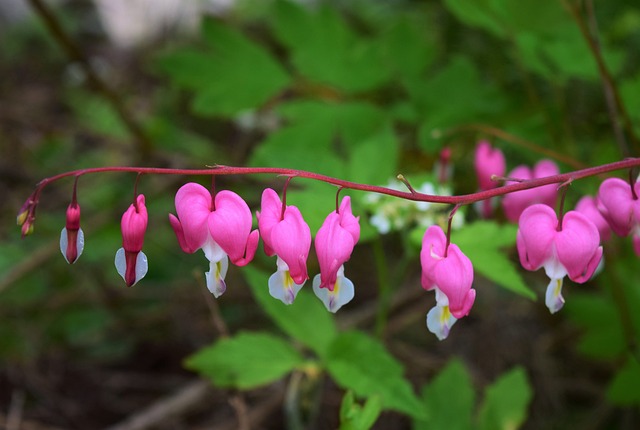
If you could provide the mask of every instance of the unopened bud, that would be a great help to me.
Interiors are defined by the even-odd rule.
[[[83,252],[84,244],[84,235],[82,230],[80,227],[80,207],[77,203],[73,202],[68,206],[66,213],[66,226],[62,230],[60,240],[60,249],[65,259],[69,264],[73,264]]]

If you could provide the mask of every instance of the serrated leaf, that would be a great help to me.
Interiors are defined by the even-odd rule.
[[[514,246],[516,238],[517,226],[513,225],[499,225],[494,222],[486,221],[477,221],[464,227],[452,235],[452,240],[472,262],[474,270],[491,280],[503,288],[536,301],[536,294],[526,286],[515,264],[508,259],[506,252],[500,248]]]
[[[414,417],[424,417],[424,406],[420,403],[408,381],[404,379],[402,366],[395,358],[388,353],[382,344],[364,333],[352,331],[343,333],[336,337],[330,346],[328,355],[325,361],[326,368],[338,385],[344,388],[353,390],[357,395],[366,396],[378,395],[381,399],[383,407],[403,412]]]
[[[624,406],[640,405],[640,364],[635,356],[629,356],[623,368],[617,372],[610,383],[606,394],[609,401],[615,405]]]
[[[214,20],[204,19],[202,29],[203,35],[212,47],[212,51],[204,50],[182,49],[162,57],[158,62],[160,69],[169,75],[178,84],[196,91],[192,106],[195,112],[204,115],[213,115],[232,116],[242,111],[259,107],[289,84],[289,76],[279,63],[262,47],[250,40],[240,32]]]
[[[471,430],[472,424],[475,396],[470,375],[460,360],[455,359],[450,361],[444,369],[440,371],[432,381],[423,388],[422,399],[426,407],[427,419],[414,421],[414,430],[446,429],[451,430]]]
[[[253,388],[276,381],[303,363],[303,358],[287,341],[268,333],[254,333],[244,332],[230,338],[222,339],[188,357],[185,361],[185,367],[196,372],[209,379],[218,387],[233,387],[243,389]]]
[[[323,4],[314,10],[289,1],[277,1],[274,10],[272,27],[278,39],[290,49],[292,63],[302,75],[313,81],[327,84],[348,92],[360,92],[374,89],[387,81],[390,76],[381,48],[373,41],[357,35],[349,28],[336,9]]]
[[[306,285],[298,294],[292,305],[286,305],[270,296],[268,289],[268,279],[269,275],[247,266],[243,271],[256,299],[263,309],[280,328],[284,332],[301,343],[309,347],[320,356],[325,356],[330,344],[337,334],[336,326],[332,316],[309,289],[312,285]]]
[[[485,397],[479,413],[479,430],[514,430],[520,427],[524,422],[527,416],[527,409],[532,397],[532,391],[525,372],[523,368],[517,367],[512,370],[502,375],[491,385],[485,390]]]

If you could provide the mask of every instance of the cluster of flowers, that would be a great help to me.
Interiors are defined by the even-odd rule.
[[[210,263],[206,278],[207,288],[217,297],[226,291],[225,278],[230,261],[237,266],[247,265],[254,258],[261,236],[267,256],[277,255],[277,270],[268,280],[270,295],[290,305],[308,278],[307,260],[311,245],[310,229],[297,207],[287,205],[272,188],[263,192],[260,211],[256,213],[259,228],[252,231],[252,214],[246,202],[237,194],[227,190],[213,193],[197,183],[188,183],[179,189],[175,198],[176,214],[168,217],[183,252],[194,253],[201,248]],[[533,271],[543,268],[550,280],[546,294],[546,305],[553,314],[563,307],[562,285],[565,275],[578,284],[589,280],[601,263],[603,252],[601,242],[609,239],[612,231],[621,236],[633,235],[634,251],[640,256],[640,190],[635,182],[613,178],[603,181],[596,197],[584,196],[574,210],[563,213],[562,206],[558,217],[554,208],[559,188],[553,184],[506,194],[502,201],[505,218],[519,225],[516,242],[520,261],[525,269]],[[469,314],[475,300],[472,263],[456,245],[450,242],[451,222],[447,234],[437,225],[432,225],[425,230],[420,256],[422,271],[421,283],[424,290],[435,291],[436,305],[427,313],[427,328],[440,339],[446,338],[455,321]],[[344,274],[344,267],[360,237],[359,217],[352,215],[350,197],[344,197],[339,207],[328,215],[315,237],[315,248],[321,272],[312,280],[313,290],[329,311],[335,312],[354,297],[354,285]],[[147,259],[142,250],[148,219],[144,196],[139,194],[121,218],[123,247],[116,252],[115,265],[128,286],[135,285],[148,271]],[[559,168],[550,160],[542,160],[532,168],[518,165],[505,179],[506,164],[503,154],[486,142],[479,142],[475,154],[475,167],[481,192],[498,187],[497,177],[508,183],[557,175]],[[84,235],[80,226],[80,207],[76,200],[74,192],[60,240],[61,253],[69,263],[74,263],[81,254],[84,246]],[[34,199],[30,198],[20,212],[18,222],[27,234],[32,228],[35,210]],[[485,200],[478,208],[482,217],[490,217],[497,205],[495,201]]]
[[[550,279],[544,301],[552,314],[556,312],[564,305],[561,288],[565,276],[578,283],[583,283],[590,279],[601,263],[603,250],[601,244],[611,238],[611,230],[623,237],[633,233],[633,243],[636,254],[640,255],[640,201],[638,197],[638,183],[626,182],[618,178],[610,178],[603,181],[596,196],[584,196],[578,202],[574,210],[557,216],[554,210],[558,188],[555,184],[516,192],[505,195],[502,202],[505,217],[510,221],[518,223],[517,246],[520,262],[525,269],[533,271],[543,268]],[[476,148],[475,165],[481,190],[488,190],[498,185],[491,177],[502,177],[506,170],[505,159],[501,151],[491,147],[488,142],[480,142]],[[518,166],[508,174],[506,184],[510,183],[509,178],[521,180],[534,179],[559,174],[559,169],[551,160],[542,160],[531,169],[526,166]],[[494,206],[484,200],[481,213],[485,217],[490,217]]]

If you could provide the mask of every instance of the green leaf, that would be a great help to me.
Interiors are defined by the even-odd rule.
[[[475,270],[498,285],[508,290],[533,300],[537,300],[534,292],[526,286],[515,264],[508,259],[506,252],[500,248],[514,246],[516,238],[517,226],[508,224],[500,226],[494,222],[486,221],[478,221],[464,226],[452,236],[452,240],[472,262]]]
[[[388,62],[398,76],[402,77],[413,78],[420,77],[433,61],[435,56],[435,43],[427,39],[424,27],[424,21],[422,17],[418,19],[412,19],[408,16],[402,16],[398,19],[395,19],[392,25],[385,29],[380,36],[380,42],[384,48],[384,52]]]
[[[251,267],[247,266],[243,271],[256,299],[263,309],[281,329],[285,333],[310,348],[320,356],[326,355],[330,344],[337,334],[337,330],[332,314],[326,311],[322,303],[309,290],[310,286],[303,288],[298,294],[292,305],[286,305],[270,296],[268,289],[268,279],[269,275]]]
[[[160,69],[173,78],[176,83],[196,91],[192,106],[195,112],[204,115],[213,115],[232,116],[244,110],[259,107],[289,84],[289,76],[279,63],[275,61],[264,48],[250,40],[238,31],[214,20],[204,19],[202,29],[203,35],[212,47],[214,52],[182,49],[162,57],[158,62]]]
[[[423,389],[422,398],[426,408],[427,419],[415,420],[414,425],[415,430],[445,429],[452,430],[468,430],[472,428],[472,424],[475,396],[471,379],[462,362],[455,359],[450,361],[444,369]]]
[[[403,83],[406,91],[420,116],[424,119],[421,126],[419,143],[427,152],[435,153],[440,143],[434,144],[434,136],[439,129],[449,127],[465,121],[475,122],[481,119],[490,118],[503,111],[506,105],[504,96],[489,82],[483,80],[477,67],[465,57],[455,55],[445,67],[427,79],[406,79]]]
[[[585,328],[584,332],[580,337],[577,348],[582,353],[593,358],[612,359],[620,356],[624,351],[626,347],[624,332],[616,306],[610,299],[601,295],[573,293],[565,306],[568,317],[575,323]]]
[[[403,378],[403,370],[401,364],[385,350],[384,346],[372,337],[360,332],[351,331],[339,335],[331,344],[325,365],[328,371],[338,385],[346,389],[352,389],[357,395],[364,396],[380,395],[383,407],[403,412],[414,417],[425,417],[424,407],[415,395],[411,386],[407,380]]]
[[[382,405],[379,396],[373,396],[368,399],[363,407],[356,403],[353,392],[350,389],[344,396],[340,411],[340,430],[367,430],[371,428],[377,419],[382,409]]]
[[[377,184],[384,183],[397,174],[397,166],[399,154],[398,142],[392,130],[388,128],[371,137],[353,149],[348,171],[349,175],[347,179],[357,182],[368,184]]]
[[[624,406],[640,405],[640,364],[635,356],[629,356],[623,368],[618,371],[611,382],[607,390],[607,399],[615,405]]]
[[[527,416],[527,409],[532,397],[532,391],[528,382],[524,369],[518,367],[502,375],[490,386],[486,388],[484,401],[480,409],[479,416],[479,430],[515,430],[524,422]]]
[[[289,343],[269,333],[253,333],[243,332],[231,338],[222,339],[188,357],[185,361],[185,367],[196,372],[209,379],[218,387],[233,387],[243,389],[249,389],[273,382],[277,380],[303,363],[303,359],[300,355]]]
[[[272,26],[277,38],[291,50],[291,61],[299,72],[310,80],[330,85],[345,91],[357,93],[374,89],[389,80],[390,74],[380,45],[369,39],[359,36],[349,28],[335,8],[323,5],[314,10],[289,1],[277,1],[275,5]]]

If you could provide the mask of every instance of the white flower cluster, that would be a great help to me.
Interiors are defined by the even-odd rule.
[[[398,231],[409,227],[418,226],[426,228],[432,225],[445,225],[451,207],[447,205],[412,201],[375,193],[367,193],[364,198],[364,203],[370,215],[369,222],[377,229],[380,234],[386,234],[392,231]],[[448,186],[425,181],[415,191],[425,194],[451,196],[451,190]],[[400,191],[407,191],[406,186],[400,181],[392,178],[384,187]],[[458,213],[453,219],[452,229],[458,229],[464,224],[464,217],[463,213]]]

